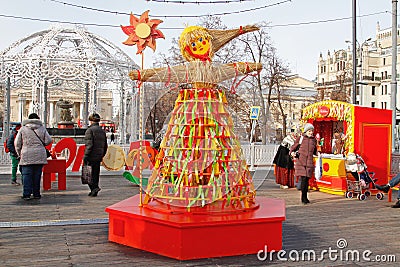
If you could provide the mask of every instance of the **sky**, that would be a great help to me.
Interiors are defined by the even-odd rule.
[[[326,58],[327,52],[346,48],[350,45],[344,42],[352,39],[352,0],[225,0],[223,5],[220,0],[77,0],[2,0],[0,12],[0,51],[6,48],[16,41],[36,32],[47,29],[58,22],[71,22],[86,25],[87,30],[100,36],[112,42],[123,50],[138,64],[141,59],[136,53],[136,48],[121,44],[127,37],[120,29],[119,25],[129,25],[129,13],[140,14],[150,9],[149,18],[160,19],[164,22],[157,27],[165,34],[165,39],[157,39],[157,50],[145,49],[145,67],[151,67],[154,60],[159,53],[167,53],[172,37],[178,37],[186,25],[199,25],[203,15],[216,15],[221,14],[222,23],[229,28],[236,28],[242,25],[255,24],[266,21],[271,26],[267,30],[280,58],[288,65],[293,74],[297,74],[304,78],[311,80],[315,79],[317,72],[318,61],[320,53]],[[391,28],[392,0],[357,0],[357,40],[361,43],[369,38],[375,39],[377,22],[382,29]],[[196,4],[188,2],[203,2]],[[68,27],[72,24],[62,24]]]

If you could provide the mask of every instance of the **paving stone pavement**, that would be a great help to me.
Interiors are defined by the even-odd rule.
[[[42,192],[42,199],[26,201],[20,199],[22,187],[10,185],[10,167],[0,167],[0,266],[177,266],[379,266],[397,266],[400,259],[400,241],[396,233],[400,230],[400,209],[393,209],[387,199],[380,201],[371,197],[365,201],[356,200],[314,191],[309,192],[310,205],[300,205],[300,192],[296,189],[281,189],[275,183],[273,172],[270,168],[258,168],[253,174],[258,196],[263,196],[284,199],[286,204],[286,220],[283,225],[283,250],[287,253],[282,257],[290,259],[286,261],[279,259],[277,253],[270,253],[265,261],[258,259],[256,255],[248,255],[184,261],[180,261],[113,243],[108,241],[108,214],[103,210],[108,206],[139,193],[138,187],[123,178],[121,172],[109,172],[102,169],[100,181],[101,190],[97,198],[87,197],[88,187],[80,183],[79,173],[67,173],[67,191],[58,191],[54,182],[51,190]],[[349,251],[372,252],[369,256],[373,261],[367,261],[361,257],[360,259],[346,260],[344,255]],[[315,251],[317,260],[293,260],[296,256],[308,251]],[[389,258],[393,254],[398,262],[378,262],[376,256]],[[348,245],[339,250],[337,241]],[[331,250],[332,255],[322,254],[324,250]],[[238,238],[247,233],[239,233],[233,238]]]

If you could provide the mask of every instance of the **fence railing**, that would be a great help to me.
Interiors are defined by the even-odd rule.
[[[257,166],[268,166],[272,165],[272,162],[277,149],[279,145],[267,145],[251,144],[241,145],[243,153],[248,165],[252,167]],[[7,165],[11,166],[11,159],[9,154],[5,153],[2,148],[0,151],[0,165]],[[126,155],[129,153],[129,145],[121,145]],[[65,150],[64,156],[68,157],[67,150]]]
[[[249,144],[244,144],[246,145],[241,145],[243,153],[248,165],[250,166],[250,169],[255,166],[271,166],[278,147],[278,145],[268,144],[269,145]],[[392,174],[396,174],[400,172],[400,153],[392,153],[391,172]],[[11,159],[9,154],[5,153],[3,149],[0,149],[0,166],[7,166],[7,165],[11,167]],[[129,153],[129,145],[121,145],[126,155]]]

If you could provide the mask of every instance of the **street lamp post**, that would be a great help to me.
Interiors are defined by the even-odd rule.
[[[352,87],[353,97],[352,95],[352,100],[353,104],[356,104],[356,48],[357,50],[356,45],[357,40],[356,36],[356,0],[353,0],[352,3],[352,48],[353,54],[352,52],[353,70]]]

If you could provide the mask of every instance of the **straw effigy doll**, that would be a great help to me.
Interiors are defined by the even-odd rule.
[[[176,66],[132,71],[129,75],[132,80],[184,84],[180,90],[164,137],[161,143],[154,170],[149,180],[144,204],[151,207],[174,210],[185,209],[193,212],[197,210],[215,212],[250,209],[255,207],[255,193],[253,183],[243,156],[239,141],[233,131],[233,121],[227,107],[225,95],[217,84],[222,81],[261,70],[262,66],[258,63],[234,63],[218,65],[212,63],[213,54],[231,40],[244,33],[259,30],[254,26],[247,26],[232,30],[212,30],[197,26],[189,26],[181,34],[179,42],[181,53],[188,63]]]

